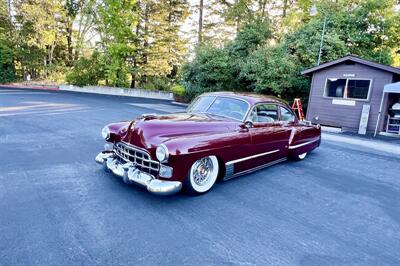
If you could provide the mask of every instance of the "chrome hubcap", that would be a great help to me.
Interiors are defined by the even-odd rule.
[[[198,186],[202,186],[203,185],[207,182],[211,175],[213,171],[213,164],[210,158],[207,157],[197,161],[195,164],[193,172],[194,181]]]

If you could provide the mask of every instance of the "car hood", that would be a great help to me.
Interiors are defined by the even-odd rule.
[[[140,118],[133,121],[128,130],[127,134],[123,140],[133,145],[144,148],[153,148],[162,143],[175,138],[207,134],[226,132],[236,129],[240,122],[230,119],[221,117],[202,114],[184,113],[174,113],[176,114],[160,115],[145,115]]]

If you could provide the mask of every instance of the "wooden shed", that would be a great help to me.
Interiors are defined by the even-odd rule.
[[[382,117],[386,118],[389,114],[391,105],[399,100],[399,94],[383,94],[384,85],[400,81],[400,68],[385,65],[363,59],[352,55],[349,55],[344,57],[303,71],[302,74],[310,76],[312,80],[311,85],[306,119],[314,123],[339,128],[343,131],[357,132],[361,134],[370,133],[374,132],[378,117],[380,105],[383,97],[383,104]],[[378,131],[385,131],[386,123],[387,119],[380,119],[378,126]]]

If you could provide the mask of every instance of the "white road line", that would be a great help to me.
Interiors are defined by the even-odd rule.
[[[88,110],[88,108],[78,107],[64,107],[66,108],[54,109],[50,109],[42,110],[38,109],[34,111],[16,112],[12,113],[8,113],[0,114],[0,117],[5,117],[23,115],[43,115],[52,113],[65,112],[70,112],[79,111]]]
[[[54,112],[39,114],[32,114],[35,115],[47,116],[67,114],[77,113],[93,111],[94,110],[88,109],[84,109],[80,110],[75,110],[63,112]],[[100,109],[95,110],[97,111]]]
[[[4,90],[0,89],[0,94],[4,92],[25,92],[22,90]]]
[[[35,104],[28,105],[8,106],[0,107],[0,114],[1,112],[20,111],[28,111],[32,109],[40,109],[45,108],[43,109],[50,108],[54,108],[61,107],[59,108],[66,107],[74,107],[78,105],[68,104],[48,103],[33,103]]]

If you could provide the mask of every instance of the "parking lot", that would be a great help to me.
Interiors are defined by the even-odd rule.
[[[9,89],[0,89],[0,265],[69,265],[73,264],[98,265],[157,265],[335,265],[339,264],[400,265],[400,157],[339,142],[325,141],[302,162],[285,162],[254,173],[217,184],[211,192],[199,197],[192,197],[182,194],[166,197],[154,196],[138,186],[128,186],[115,176],[105,172],[93,160],[104,144],[100,131],[106,123],[133,119],[143,113],[160,113],[181,111],[182,107],[166,101],[75,93]]]

